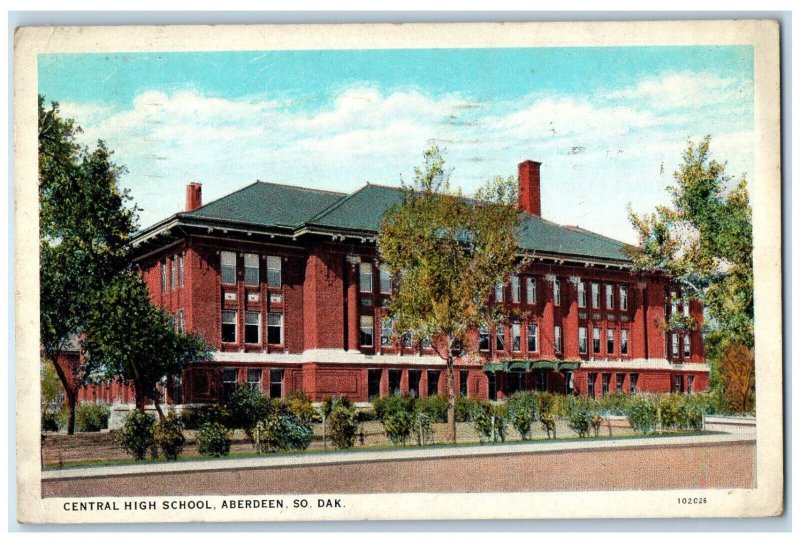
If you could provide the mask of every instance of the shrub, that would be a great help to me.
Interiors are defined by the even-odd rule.
[[[304,424],[310,424],[319,421],[320,417],[318,412],[311,400],[303,390],[291,392],[283,402],[284,407],[289,413],[293,414],[296,419]]]
[[[535,401],[537,417],[541,420],[543,415],[551,415],[556,416],[558,413],[559,404],[558,406],[556,395],[548,392],[542,392],[535,395]]]
[[[310,445],[313,435],[310,425],[288,411],[282,412],[273,409],[265,418],[258,422],[254,430],[256,451],[261,452],[269,452],[293,450],[305,450]]]
[[[657,401],[650,396],[643,394],[638,394],[631,397],[626,407],[625,415],[631,427],[634,431],[648,433],[654,431],[657,423],[658,412]]]
[[[556,439],[556,419],[555,415],[550,412],[545,412],[539,416],[540,423],[542,428],[547,434],[548,439]]]
[[[378,420],[377,419],[374,409],[370,407],[365,409],[358,409],[356,413],[357,422],[361,423],[366,422]]]
[[[41,430],[45,432],[58,432],[64,425],[63,413],[58,411],[46,410],[41,414]]]
[[[79,403],[76,409],[75,420],[76,430],[82,432],[97,432],[108,427],[108,423],[110,416],[110,410],[108,406],[94,402],[84,401]]]
[[[434,443],[434,433],[432,427],[432,422],[430,416],[424,412],[417,411],[414,418],[413,425],[413,432],[416,439],[417,445],[422,446]]]
[[[416,401],[415,408],[416,411],[425,415],[429,420],[429,422],[443,423],[447,422],[448,402],[447,398],[442,395],[435,395],[425,398],[421,398]]]
[[[455,402],[455,418],[457,422],[468,422],[472,421],[474,413],[480,408],[480,401],[474,398],[462,396],[457,396]]]
[[[405,444],[412,431],[412,425],[414,421],[413,415],[404,409],[397,409],[384,415],[383,424],[385,433],[394,444]]]
[[[498,440],[505,441],[506,421],[508,413],[505,405],[499,404],[492,404],[488,402],[481,402],[478,408],[474,411],[472,420],[479,437],[480,442],[488,441],[497,442]]]
[[[372,403],[375,413],[376,419],[382,422],[388,414],[400,411],[406,411],[409,415],[413,414],[417,399],[408,395],[401,395],[399,396],[392,396],[380,398],[373,398]]]
[[[599,437],[599,429],[603,422],[603,417],[599,414],[596,413],[591,416],[590,423],[591,426],[594,431],[595,437]]]
[[[687,427],[687,414],[682,399],[682,395],[676,394],[666,394],[659,397],[658,402],[658,408],[660,412],[660,417],[662,428],[681,429]]]
[[[214,422],[222,424],[227,424],[230,418],[229,412],[222,406],[213,404],[195,408],[187,407],[183,409],[180,416],[184,429],[191,430],[198,430],[204,424],[208,422]]]
[[[231,443],[231,433],[229,429],[217,422],[206,422],[199,428],[197,436],[200,454],[218,457],[228,455],[230,451]]]
[[[132,455],[137,460],[143,460],[149,449],[154,451],[156,445],[153,432],[155,420],[151,415],[138,410],[134,410],[125,417],[124,422],[119,432],[118,437],[119,441],[123,448]]]
[[[579,438],[583,438],[588,437],[592,417],[588,410],[582,405],[577,405],[570,413],[568,417],[568,421],[570,428],[578,434]]]
[[[357,421],[356,411],[351,402],[345,398],[334,397],[325,402],[323,406],[324,411],[328,413],[326,422],[330,429],[330,433],[331,441],[336,448],[343,449],[351,448],[354,444],[358,428]]]
[[[228,414],[227,421],[223,422],[225,426],[231,429],[239,428],[245,430],[249,435],[257,423],[268,414],[272,406],[269,398],[265,397],[261,392],[250,386],[240,386],[233,391],[224,404]]]
[[[615,393],[605,396],[601,396],[595,399],[595,410],[610,415],[624,415],[628,404],[632,396],[622,393]]]
[[[155,424],[153,428],[153,436],[155,441],[164,457],[168,460],[176,460],[183,450],[186,440],[182,431],[183,427],[179,418],[173,414],[168,414]]]
[[[507,403],[508,414],[512,425],[520,435],[523,440],[529,439],[532,424],[535,418],[536,410],[536,406],[535,395],[531,393],[516,393],[510,397]]]

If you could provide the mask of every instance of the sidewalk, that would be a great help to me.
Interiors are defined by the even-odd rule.
[[[284,467],[319,466],[343,464],[429,459],[455,458],[579,451],[709,445],[726,443],[731,444],[755,444],[755,426],[746,426],[737,429],[737,433],[649,437],[590,439],[572,439],[561,441],[516,442],[504,444],[466,445],[451,446],[443,445],[424,447],[411,446],[393,449],[294,453],[276,453],[244,458],[230,458],[90,467],[55,469],[49,469],[42,472],[42,481],[111,477],[116,476],[259,469]]]

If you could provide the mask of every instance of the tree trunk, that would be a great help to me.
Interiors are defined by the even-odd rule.
[[[145,396],[138,386],[134,385],[135,395],[135,405],[137,410],[144,412],[145,410]]]
[[[76,399],[76,392],[65,387],[65,396],[67,401],[68,413],[68,420],[67,429],[68,435],[73,435],[75,431]]]
[[[159,420],[161,420],[165,417],[162,410],[158,398],[153,398],[154,406],[158,414],[159,418]]]
[[[60,351],[50,353],[45,353],[52,362],[57,375],[62,384],[67,402],[68,414],[69,412],[67,430],[69,435],[74,435],[75,419],[75,412],[79,387],[73,373],[74,368],[68,362],[64,360]]]
[[[447,363],[447,379],[448,417],[448,440],[452,443],[456,443],[455,401],[454,378],[454,359],[452,354],[448,354]]]

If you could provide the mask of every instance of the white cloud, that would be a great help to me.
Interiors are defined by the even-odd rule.
[[[415,89],[388,91],[366,85],[350,87],[312,110],[301,110],[302,96],[290,103],[267,96],[232,99],[208,96],[194,90],[145,92],[137,96],[131,109],[120,111],[90,104],[65,104],[84,128],[86,141],[104,138],[130,172],[123,180],[143,209],[141,223],[146,226],[180,209],[186,182],[202,180],[207,202],[258,179],[347,191],[356,189],[367,181],[396,184],[400,176],[409,179],[429,139],[445,143],[448,163],[455,168],[453,181],[469,192],[488,176],[515,174],[518,161],[531,158],[543,162],[543,209],[546,217],[565,224],[577,224],[626,241],[636,241],[624,209],[629,202],[642,211],[666,200],[663,189],[680,159],[687,137],[712,133],[714,155],[728,162],[731,175],[753,168],[752,106],[743,98],[750,90],[728,79],[687,73],[650,78],[602,96],[529,96],[518,101],[476,104],[457,94],[429,95]]]

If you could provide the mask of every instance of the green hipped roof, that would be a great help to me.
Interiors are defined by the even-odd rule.
[[[352,194],[317,190],[293,186],[261,182],[257,182],[191,212],[181,213],[183,217],[247,223],[259,226],[343,230],[377,234],[384,213],[394,204],[403,202],[401,188],[368,184]],[[626,244],[577,227],[559,225],[523,212],[517,234],[521,249],[543,253],[629,262],[630,258],[622,251]]]

